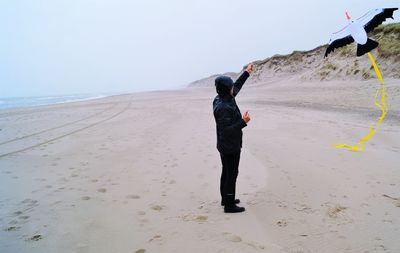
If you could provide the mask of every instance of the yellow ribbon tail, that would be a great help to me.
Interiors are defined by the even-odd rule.
[[[371,124],[370,128],[369,129],[369,133],[362,138],[361,139],[356,145],[340,144],[333,144],[332,146],[336,148],[344,148],[354,152],[364,151],[364,143],[371,139],[376,132],[378,127],[386,116],[388,108],[386,104],[385,97],[385,89],[384,80],[380,71],[371,53],[369,51],[368,55],[371,62],[375,71],[377,77],[381,85],[381,89],[377,91],[374,99],[374,103],[381,111],[381,115],[376,123]],[[380,91],[381,94],[380,99],[381,104],[377,100]]]

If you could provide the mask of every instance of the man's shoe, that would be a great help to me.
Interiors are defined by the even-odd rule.
[[[234,203],[237,204],[241,203],[240,202],[240,199],[235,199]],[[221,199],[221,206],[225,206],[224,200],[223,202]]]
[[[224,212],[227,213],[235,213],[244,212],[245,210],[245,208],[244,207],[240,207],[235,205],[231,206],[225,206],[224,208]]]

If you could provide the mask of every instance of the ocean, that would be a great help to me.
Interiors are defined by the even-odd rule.
[[[27,107],[47,105],[57,104],[64,103],[82,101],[101,98],[117,94],[75,94],[73,95],[46,96],[22,97],[4,98],[0,98],[0,109],[10,109]]]

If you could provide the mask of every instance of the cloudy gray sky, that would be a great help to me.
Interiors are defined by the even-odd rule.
[[[147,0],[143,1],[127,0],[0,0],[0,97],[47,95],[112,92],[126,92],[180,87],[190,82],[212,74],[230,71],[239,71],[243,65],[251,61],[266,58],[275,54],[285,54],[297,50],[307,50],[328,42],[331,34],[346,25],[343,11],[348,10],[355,19],[373,8],[386,7],[398,7],[399,0],[349,0],[345,1],[311,0],[296,1],[290,0],[269,1],[261,0],[205,0],[199,1],[177,0]],[[399,13],[395,13],[395,21],[400,22]]]

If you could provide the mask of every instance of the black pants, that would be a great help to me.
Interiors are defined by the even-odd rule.
[[[238,170],[240,158],[240,151],[233,154],[228,154],[220,153],[222,164],[222,172],[220,182],[220,190],[222,201],[227,205],[233,205],[235,199],[236,181],[238,174]]]

